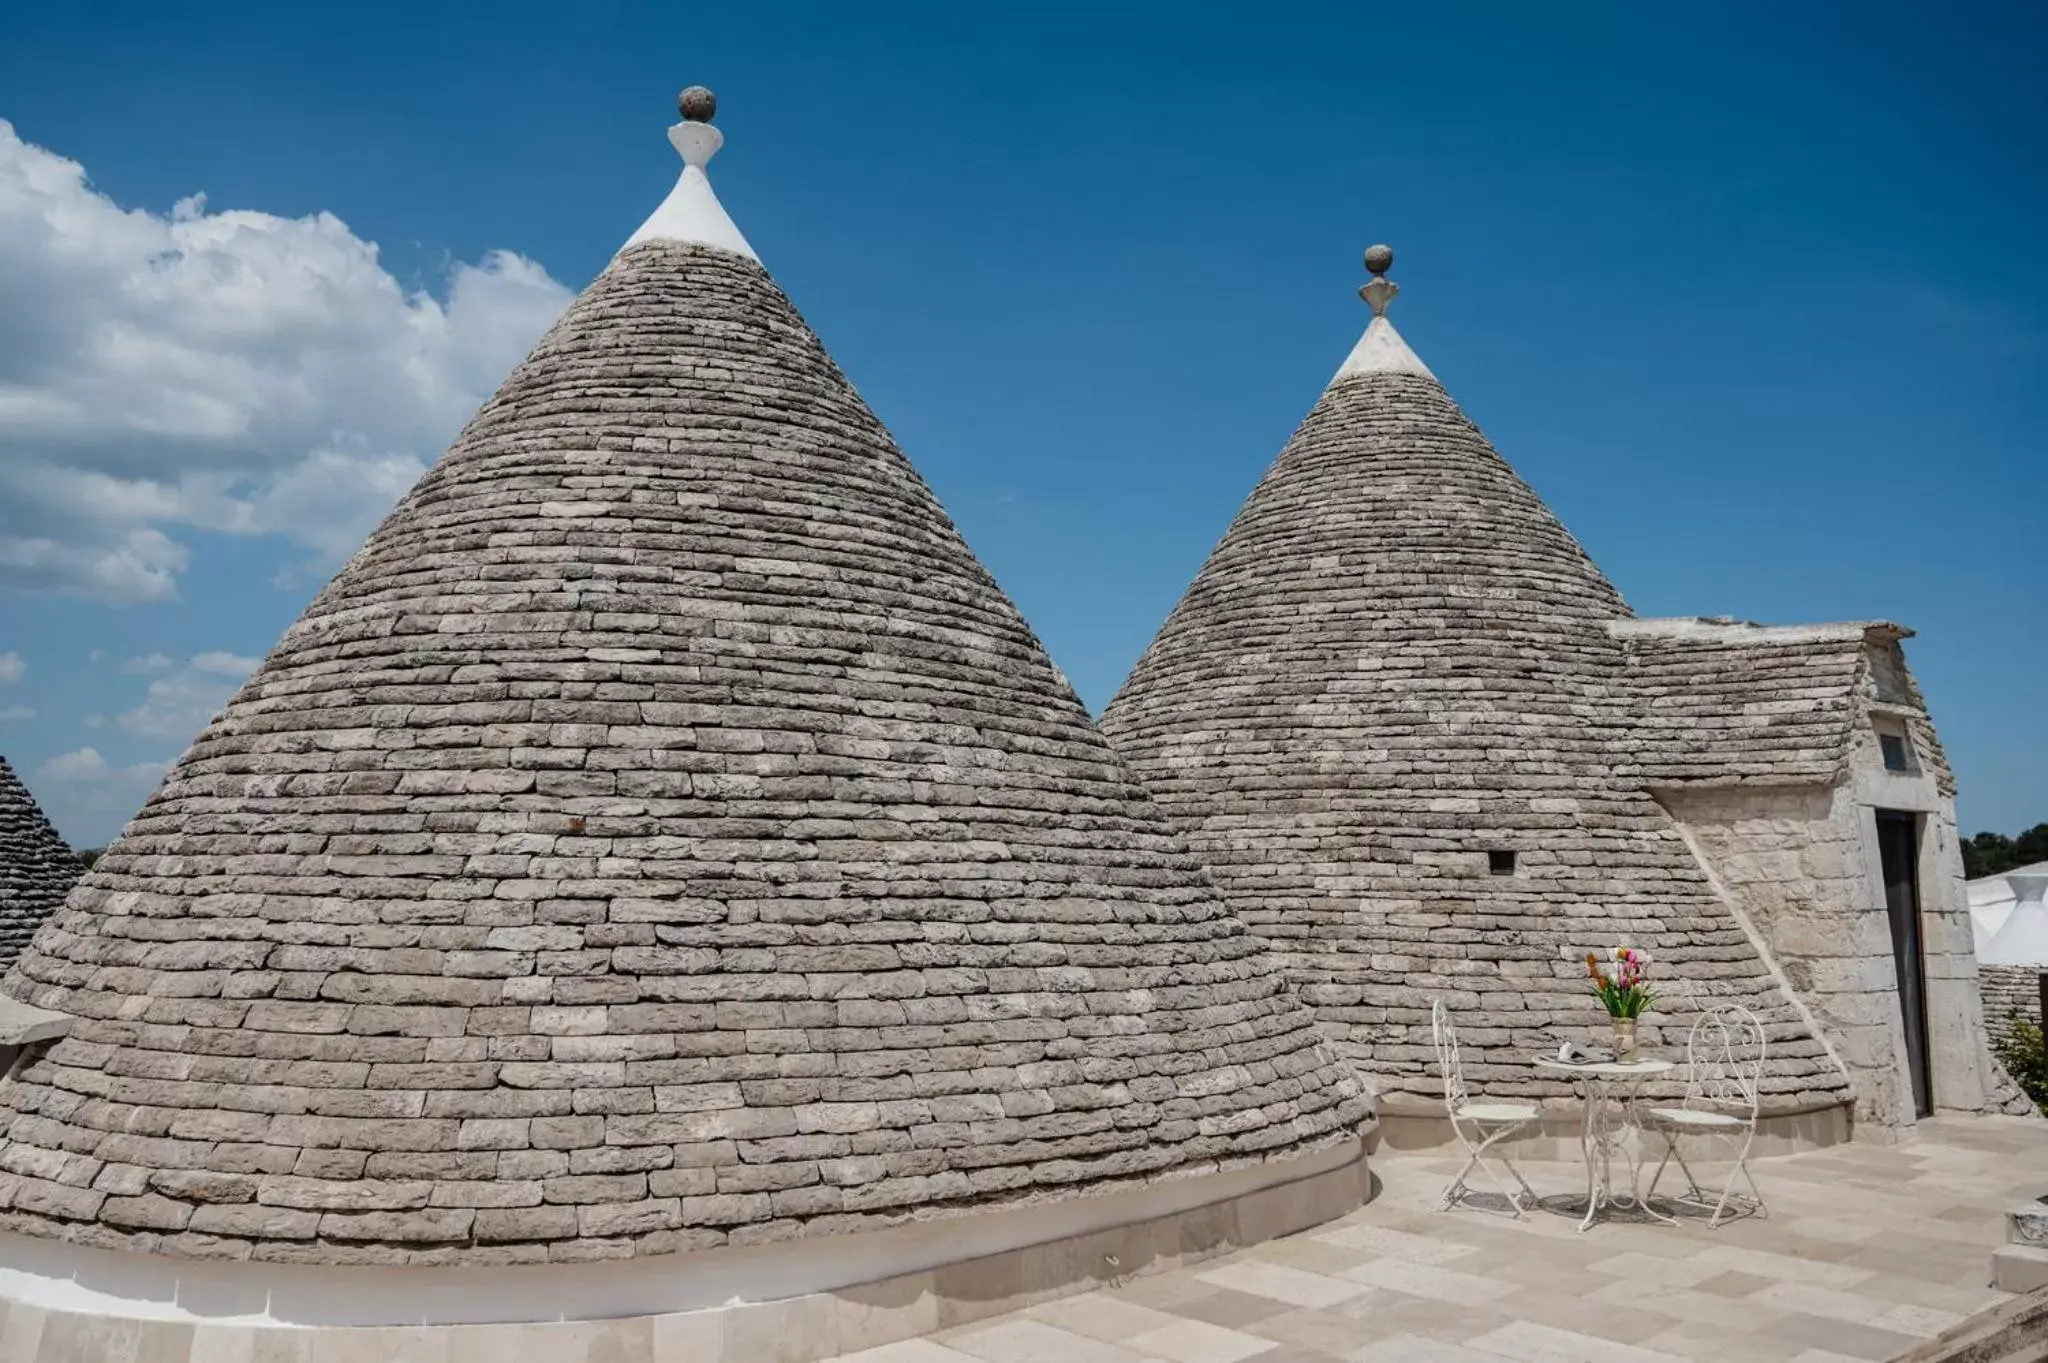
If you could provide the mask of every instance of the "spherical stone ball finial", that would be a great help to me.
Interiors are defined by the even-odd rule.
[[[1376,276],[1384,276],[1393,263],[1393,252],[1390,246],[1383,244],[1375,244],[1367,248],[1364,254],[1364,263],[1369,272]]]
[[[678,99],[679,110],[685,121],[708,123],[715,117],[717,102],[714,93],[706,87],[694,85],[683,90]]]

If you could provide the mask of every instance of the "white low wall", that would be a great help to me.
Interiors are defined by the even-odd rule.
[[[492,1268],[344,1267],[194,1261],[114,1252],[13,1235],[0,1238],[0,1363],[223,1363],[227,1360],[347,1358],[348,1363],[433,1363],[473,1357],[535,1363],[801,1363],[924,1333],[1233,1249],[1345,1215],[1371,1194],[1363,1143],[1356,1137],[1330,1149],[1247,1169],[1181,1178],[1116,1193],[912,1224],[869,1234],[586,1264]]]

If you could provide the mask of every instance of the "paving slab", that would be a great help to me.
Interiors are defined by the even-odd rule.
[[[1382,1193],[1353,1214],[1291,1237],[846,1359],[844,1363],[1520,1363],[1860,1363],[1895,1358],[1968,1316],[2011,1299],[1990,1284],[1990,1255],[2003,1240],[2003,1207],[2048,1186],[2048,1125],[2025,1118],[1951,1118],[1925,1121],[1911,1144],[1846,1148],[1753,1161],[1769,1215],[1739,1218],[1709,1231],[1703,1217],[1684,1216],[1676,1226],[1626,1218],[1578,1232],[1573,1170],[1535,1167],[1546,1206],[1523,1219],[1475,1210],[1436,1211],[1436,1199],[1458,1163],[1438,1156],[1384,1153],[1373,1161]]]

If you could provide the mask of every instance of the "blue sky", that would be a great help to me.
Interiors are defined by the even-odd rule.
[[[2048,29],[2038,5],[1546,6],[995,7],[120,3],[11,9],[0,23],[0,116],[14,125],[0,184],[1,406],[0,746],[75,842],[104,841],[361,532],[669,188],[674,90],[696,80],[717,88],[728,145],[713,170],[724,203],[1093,706],[1105,702],[1363,325],[1361,248],[1393,242],[1409,341],[1644,614],[1728,614],[1774,622],[1898,618],[1960,776],[1965,830],[2048,820],[2048,602],[2039,567],[2048,423],[2047,96],[2034,72]]]

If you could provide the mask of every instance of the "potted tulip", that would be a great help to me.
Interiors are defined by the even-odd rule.
[[[1615,948],[1612,954],[1614,969],[1612,973],[1605,969],[1596,953],[1588,952],[1585,960],[1596,994],[1610,1013],[1616,1059],[1624,1064],[1638,1059],[1638,1019],[1653,1003],[1654,993],[1647,981],[1648,957],[1639,950],[1625,946]]]

